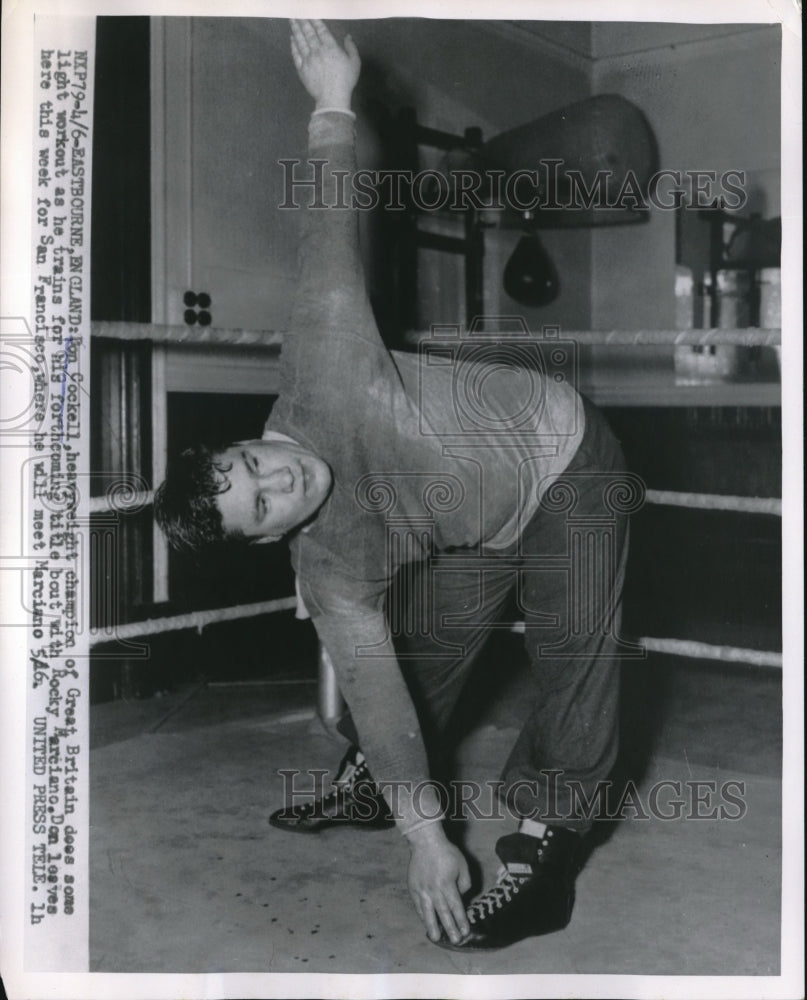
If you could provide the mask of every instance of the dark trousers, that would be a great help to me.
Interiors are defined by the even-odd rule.
[[[598,411],[585,400],[586,430],[579,450],[562,476],[553,483],[515,546],[473,557],[455,551],[403,571],[406,592],[391,595],[400,607],[410,593],[420,595],[410,606],[429,609],[426,624],[404,613],[395,639],[401,662],[430,751],[445,732],[459,695],[491,632],[515,601],[517,617],[525,622],[525,644],[530,670],[529,702],[525,706],[525,722],[505,764],[500,795],[514,814],[583,830],[592,825],[584,803],[593,801],[599,783],[605,780],[614,764],[618,742],[619,659],[624,653],[637,651],[620,638],[621,597],[628,543],[628,513],[641,503],[639,481],[625,473],[621,449]],[[339,731],[358,743],[349,714],[340,722]]]

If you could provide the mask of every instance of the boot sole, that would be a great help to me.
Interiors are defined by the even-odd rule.
[[[351,827],[377,831],[389,829],[395,826],[394,820],[375,820],[371,821],[355,819],[319,820],[312,823],[296,823],[270,816],[267,822],[273,827],[288,832],[303,834],[316,834],[327,829]]]
[[[510,942],[486,945],[480,944],[455,944],[447,938],[442,938],[435,944],[445,950],[463,953],[477,953],[498,951],[506,949],[531,938],[546,936],[564,930],[568,925],[569,921],[559,926],[529,934]]]

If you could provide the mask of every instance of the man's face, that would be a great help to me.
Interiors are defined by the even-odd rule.
[[[231,445],[218,458],[216,464],[229,471],[222,473],[230,487],[216,497],[225,534],[239,533],[249,540],[260,541],[277,540],[313,516],[327,497],[332,481],[331,471],[326,463],[312,452],[295,442],[252,440]]]

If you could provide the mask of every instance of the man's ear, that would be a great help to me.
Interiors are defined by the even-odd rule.
[[[265,535],[253,539],[249,542],[252,545],[274,543],[282,540],[283,536],[279,535],[274,536],[270,535]]]

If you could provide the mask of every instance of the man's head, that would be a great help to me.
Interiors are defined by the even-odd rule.
[[[291,441],[249,440],[215,450],[198,445],[182,453],[169,468],[165,481],[155,494],[155,516],[170,543],[176,548],[193,551],[229,539],[260,543],[276,541],[312,519],[327,497],[332,483],[331,471],[326,463],[311,451]]]

